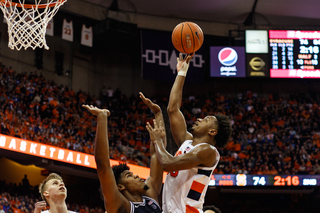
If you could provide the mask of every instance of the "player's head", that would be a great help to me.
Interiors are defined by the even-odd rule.
[[[46,201],[47,204],[50,205],[50,199],[55,198],[57,198],[65,200],[67,196],[67,190],[64,184],[62,177],[55,173],[51,173],[39,186],[39,191],[43,200]]]
[[[120,164],[112,167],[116,182],[117,186],[121,193],[123,193],[127,192],[131,194],[144,194],[149,188],[150,187],[145,184],[145,180],[140,178],[139,177],[138,175],[134,175],[129,169],[129,167],[125,164]]]
[[[213,205],[209,205],[211,206],[204,206],[203,208],[203,212],[206,213],[222,213],[220,209]]]
[[[221,148],[225,147],[227,143],[232,132],[231,124],[228,117],[224,115],[220,114],[218,114],[214,116],[206,116],[206,117],[202,119],[198,118],[194,125],[193,124],[192,131],[194,136],[201,135],[201,136],[206,135],[208,135],[213,138],[216,147]]]

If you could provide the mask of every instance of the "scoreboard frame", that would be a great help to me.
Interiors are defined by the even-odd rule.
[[[320,49],[320,31],[292,30],[269,30],[269,47],[270,69],[270,78],[320,78],[320,65],[319,61]]]
[[[210,181],[209,186],[280,186],[290,186],[294,187],[303,186],[320,186],[320,175],[257,175],[235,174],[213,174]]]

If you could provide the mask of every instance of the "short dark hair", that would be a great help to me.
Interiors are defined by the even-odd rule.
[[[203,208],[203,212],[205,212],[207,210],[211,210],[215,212],[216,213],[222,213],[220,209],[213,205],[207,205],[209,206],[204,206]]]
[[[118,164],[120,165],[116,165],[112,166],[112,168],[117,185],[118,184],[120,179],[120,176],[123,171],[131,169],[126,165],[128,164],[122,163]]]
[[[221,114],[220,114],[215,115],[215,116],[217,120],[218,132],[216,136],[215,137],[216,144],[214,145],[218,148],[224,148],[227,144],[231,135],[232,131],[231,123],[230,122],[229,117]]]

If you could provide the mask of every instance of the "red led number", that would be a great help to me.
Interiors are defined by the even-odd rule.
[[[274,181],[274,186],[285,186],[285,185],[289,186],[293,185],[294,186],[298,186],[300,182],[298,176],[288,176],[285,178],[280,177],[282,176],[276,176],[274,177],[275,183]]]

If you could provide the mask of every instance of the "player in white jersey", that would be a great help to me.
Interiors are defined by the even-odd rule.
[[[109,160],[108,122],[109,111],[105,109],[99,109],[92,106],[82,105],[94,115],[97,116],[97,125],[95,151],[95,160],[97,164],[97,172],[101,186],[101,190],[104,198],[105,208],[108,213],[161,213],[160,205],[158,203],[160,193],[162,187],[163,171],[162,167],[157,158],[155,153],[153,143],[150,147],[150,175],[145,181],[137,175],[135,175],[131,172],[126,164],[122,164],[111,167]],[[140,97],[143,101],[153,112],[157,121],[163,121],[163,116],[160,107],[144,97],[142,93],[140,93]],[[164,143],[167,142],[163,138]]]
[[[204,118],[198,118],[194,125],[192,126],[191,133],[187,131],[187,126],[183,115],[180,110],[180,106],[182,101],[182,91],[189,64],[193,55],[188,55],[185,60],[180,53],[177,65],[178,74],[176,78],[170,94],[169,103],[167,110],[169,116],[172,135],[179,149],[175,156],[167,152],[161,143],[161,137],[157,135],[161,128],[156,127],[153,129],[150,124],[146,124],[149,132],[153,132],[156,138],[155,143],[157,156],[164,170],[169,172],[165,181],[163,192],[163,203],[162,207],[164,213],[175,213],[202,212],[205,194],[213,171],[217,165],[220,157],[219,153],[215,147],[224,147],[228,141],[232,131],[231,125],[228,117],[224,115],[218,114],[214,116],[207,116]]]
[[[63,179],[59,175],[55,173],[51,173],[40,185],[39,187],[39,191],[43,200],[36,203],[35,206],[34,213],[40,213],[43,209],[42,213],[76,213],[67,209],[67,206],[65,201],[67,196],[67,190],[64,184]],[[50,207],[50,210],[45,210],[47,205]]]

